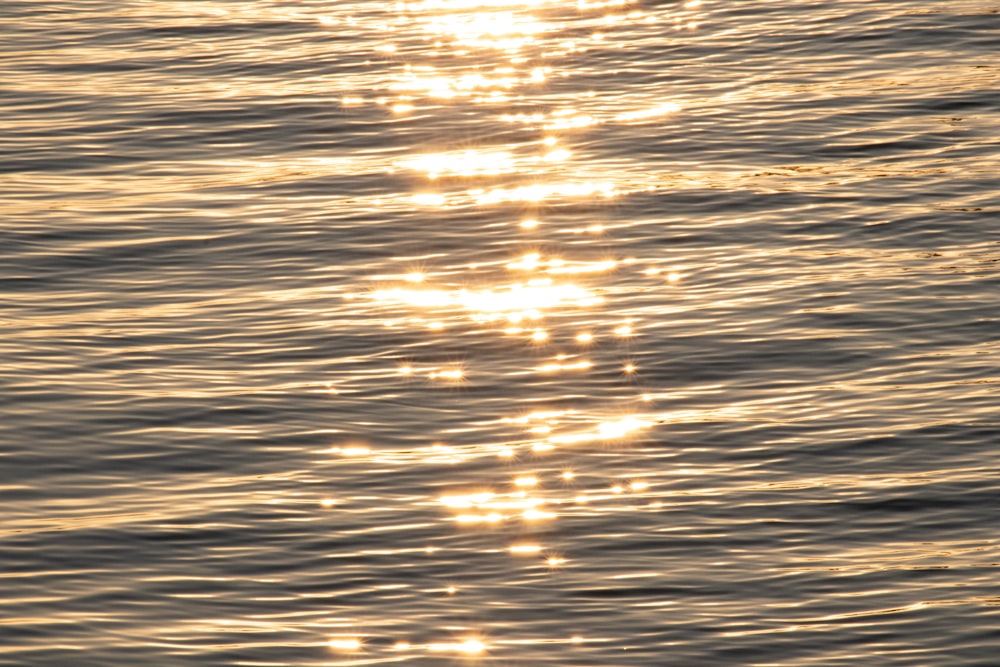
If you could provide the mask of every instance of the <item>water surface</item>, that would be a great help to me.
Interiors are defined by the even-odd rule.
[[[0,9],[0,407],[0,591],[0,666],[468,664],[590,666],[995,665],[1000,636],[997,448],[1000,444],[1000,150],[1000,4],[992,0],[788,2],[430,0],[409,2],[6,1]]]

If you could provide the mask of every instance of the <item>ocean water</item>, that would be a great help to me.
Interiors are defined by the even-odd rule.
[[[1000,666],[1000,1],[986,0],[579,2],[497,0],[329,1],[3,0],[0,20],[0,665],[61,667],[286,665],[831,666]]]

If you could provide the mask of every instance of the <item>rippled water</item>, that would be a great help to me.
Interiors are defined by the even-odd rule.
[[[408,2],[4,1],[0,6],[0,406],[0,664],[5,665],[678,665],[1000,665],[1000,385],[1000,72],[1000,4],[994,0],[789,2],[427,0]]]

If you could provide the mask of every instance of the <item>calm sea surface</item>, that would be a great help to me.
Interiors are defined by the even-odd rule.
[[[0,25],[0,662],[3,667],[462,665],[639,667],[1000,666],[1000,2],[993,0],[579,2],[496,0],[350,1],[1,0]]]

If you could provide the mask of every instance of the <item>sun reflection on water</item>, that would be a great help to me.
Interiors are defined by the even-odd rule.
[[[452,38],[454,46],[502,50],[509,52],[518,50],[535,42],[535,36],[552,30],[553,26],[528,15],[503,12],[482,12],[473,14],[459,14],[434,17],[427,21],[425,25],[427,31],[434,36],[447,36]]]
[[[482,175],[494,175],[514,172],[516,168],[514,157],[510,152],[502,151],[484,152],[470,149],[459,152],[430,154],[420,155],[402,162],[402,167],[426,173],[429,179],[435,179],[443,175],[477,176]]]
[[[473,290],[464,288],[455,290],[396,288],[376,290],[371,296],[375,301],[383,303],[394,303],[415,308],[434,309],[458,308],[464,311],[476,322],[482,323],[503,320],[513,323],[541,318],[545,311],[572,306],[584,308],[594,306],[603,302],[603,298],[590,289],[567,283],[556,283],[549,279],[541,279],[523,283],[516,283],[501,288]]]
[[[386,159],[386,174],[402,171],[416,183],[400,204],[417,219],[460,217],[471,211],[496,218],[485,225],[511,237],[484,245],[472,258],[457,250],[435,250],[372,270],[370,287],[349,295],[359,303],[367,298],[393,333],[403,330],[420,342],[381,363],[380,374],[395,390],[459,394],[508,380],[526,394],[523,405],[560,406],[475,420],[456,409],[465,424],[450,423],[438,443],[391,449],[347,440],[322,451],[344,466],[378,465],[393,470],[436,465],[444,472],[425,496],[405,501],[435,513],[430,525],[453,535],[484,540],[483,553],[541,577],[557,578],[572,572],[581,557],[557,542],[566,519],[608,512],[653,511],[664,504],[654,474],[641,470],[613,475],[586,465],[586,455],[629,446],[663,423],[695,416],[652,412],[653,402],[664,394],[645,390],[636,346],[650,330],[643,314],[618,310],[612,298],[627,280],[638,280],[644,289],[665,289],[681,281],[683,266],[662,267],[655,259],[622,256],[610,250],[623,223],[603,215],[626,195],[659,188],[657,175],[627,174],[590,159],[591,141],[611,132],[642,132],[646,125],[675,122],[683,107],[666,94],[609,101],[588,90],[572,90],[575,73],[567,59],[592,48],[609,49],[624,26],[650,20],[631,0],[426,0],[394,4],[398,24],[388,24],[366,50],[387,69],[381,88],[338,93],[344,113],[363,113],[374,105],[411,130],[425,113],[450,118],[475,113],[501,123],[502,136],[430,138],[410,154]],[[444,659],[439,653],[468,659],[500,651],[504,645],[475,627],[459,627],[433,642],[410,634],[379,642],[362,631],[331,638],[329,648],[346,654],[392,650],[391,660]],[[466,332],[495,344],[480,358],[463,350],[460,363],[432,352]],[[467,597],[453,583],[437,581],[422,589],[447,605]],[[584,384],[591,378],[614,399],[593,401],[564,387]],[[559,208],[566,203],[589,211],[567,223]],[[315,502],[335,516],[341,500],[319,495]],[[582,637],[564,637],[544,641],[580,645]],[[436,554],[441,547],[419,544],[420,554]],[[467,439],[461,446],[447,442],[457,432]]]
[[[435,68],[430,66],[406,67],[389,89],[398,92],[423,94],[433,98],[448,99],[471,96],[482,91],[498,92],[511,90],[522,83],[537,82],[537,75],[531,74],[519,77],[514,70],[507,68],[497,68],[487,74],[477,71],[454,76],[438,74]]]
[[[359,651],[362,647],[362,643],[359,639],[351,637],[352,638],[337,638],[331,639],[327,644],[333,649],[341,651],[351,651],[349,652]]]

